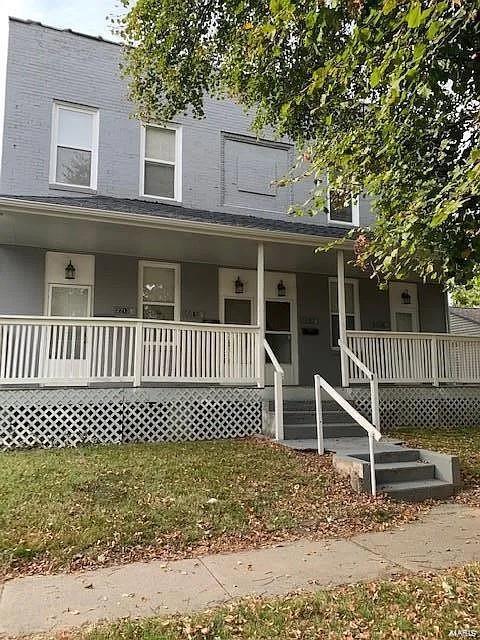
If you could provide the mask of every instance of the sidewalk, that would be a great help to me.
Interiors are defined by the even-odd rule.
[[[158,561],[106,568],[88,572],[19,578],[5,583],[0,596],[0,634],[17,635],[58,630],[106,619],[111,620],[125,616],[142,617],[192,611],[209,607],[237,597],[253,594],[270,596],[287,593],[297,589],[314,590],[318,588],[392,576],[400,573],[439,569],[480,560],[480,511],[462,505],[446,504],[434,508],[423,520],[389,532],[365,534],[348,540],[312,541],[306,540],[253,551],[166,563]]]

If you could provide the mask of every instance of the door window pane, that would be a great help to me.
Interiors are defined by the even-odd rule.
[[[414,328],[413,327],[413,313],[397,312],[395,316],[396,318],[396,330],[400,332],[413,332]]]
[[[251,325],[251,300],[231,299],[225,299],[224,303],[225,307],[225,323],[229,324]]]
[[[347,314],[355,314],[355,293],[354,284],[351,282],[345,282],[345,305]],[[330,303],[331,307],[330,309],[332,313],[338,313],[338,288],[337,281],[330,280]]]
[[[145,180],[144,191],[146,195],[162,197],[174,198],[175,167],[172,165],[168,165],[146,162],[145,167]]]
[[[280,364],[291,364],[292,360],[291,345],[291,335],[270,333],[266,333],[266,339],[272,350]],[[266,362],[271,362],[267,353],[266,355]]]
[[[164,302],[175,303],[175,273],[174,269],[158,267],[150,267],[148,266],[143,268],[143,298],[144,302]]]
[[[57,154],[56,181],[60,183],[82,186],[90,186],[91,180],[91,152],[63,147],[58,147]]]
[[[145,304],[143,307],[143,316],[145,319],[156,320],[174,320],[174,305],[159,305],[157,304],[153,305]]]
[[[51,304],[50,315],[58,317],[87,317],[90,315],[89,311],[89,289],[81,287],[56,286],[52,288],[51,295]]]
[[[331,325],[331,347],[338,347],[338,341],[340,337],[339,326],[339,318],[338,314],[332,314]],[[355,317],[347,314],[346,319],[346,326],[347,330],[355,330]]]
[[[265,319],[267,331],[282,331],[286,332],[290,331],[290,303],[286,302],[266,301],[266,315]]]

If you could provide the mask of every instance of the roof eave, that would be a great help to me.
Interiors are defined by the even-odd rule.
[[[85,220],[168,230],[174,230],[207,235],[293,244],[313,246],[325,245],[343,239],[328,236],[243,227],[211,222],[205,222],[194,220],[175,219],[154,215],[132,213],[56,204],[5,197],[0,197],[1,212],[21,214],[46,215],[79,220]],[[353,248],[353,241],[345,238],[342,245],[346,248]]]

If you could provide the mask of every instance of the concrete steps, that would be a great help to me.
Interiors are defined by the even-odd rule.
[[[455,457],[424,450],[406,448],[393,444],[385,445],[382,441],[376,444],[375,463],[377,493],[386,493],[395,499],[418,502],[423,500],[445,498],[454,494],[460,485],[460,475],[458,461]],[[365,431],[344,411],[335,402],[322,402],[323,414],[323,429],[326,446],[335,452],[333,463],[338,472],[349,477],[353,488],[359,491],[371,492],[370,460],[368,452],[368,443]],[[295,441],[294,445],[303,441],[310,441],[316,446],[317,431],[316,422],[315,403],[311,400],[287,400],[284,405],[284,442]]]

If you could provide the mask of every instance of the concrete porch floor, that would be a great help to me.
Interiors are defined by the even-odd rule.
[[[328,438],[324,440],[325,451],[340,454],[368,452],[368,437],[343,437],[341,438]],[[298,440],[283,440],[278,442],[284,446],[300,451],[317,450],[317,439],[300,439]],[[380,442],[375,442],[374,447],[374,452],[392,451],[403,445],[403,441],[398,439],[387,437],[383,437]]]

